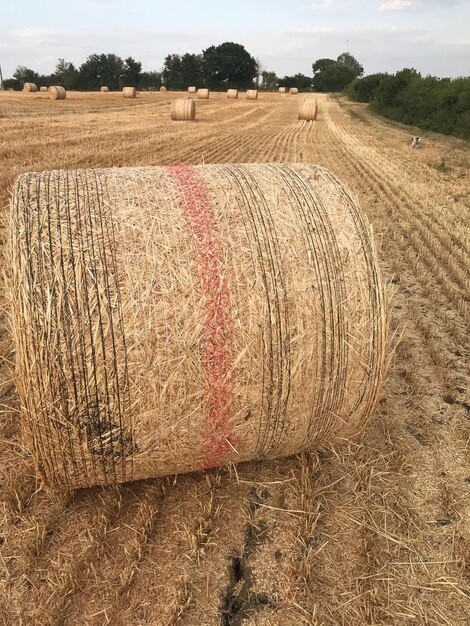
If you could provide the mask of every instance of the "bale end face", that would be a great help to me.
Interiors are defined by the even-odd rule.
[[[315,121],[317,118],[317,112],[318,110],[317,105],[317,101],[311,98],[307,99],[300,105],[298,113],[298,119],[306,121]]]
[[[174,121],[191,121],[195,120],[196,116],[196,105],[193,99],[189,98],[182,98],[171,101],[171,119]]]
[[[137,92],[135,87],[124,87],[122,91],[124,99],[125,98],[136,98]]]
[[[299,92],[298,88],[290,88],[289,90],[289,94],[295,95],[299,93]]]
[[[249,100],[257,100],[258,98],[258,90],[247,90],[246,95],[246,99]]]
[[[64,87],[60,86],[52,86],[48,88],[48,95],[49,99],[54,100],[62,100],[66,99],[66,91]]]
[[[109,88],[106,86],[101,86],[100,90],[103,94],[104,93],[109,91]]]
[[[210,95],[209,89],[205,88],[203,88],[198,90],[198,99],[209,99]]]
[[[237,89],[228,89],[227,92],[227,98],[230,99],[238,99],[238,96],[239,94]]]
[[[286,93],[286,88],[284,87],[279,87],[279,93],[284,94]]]
[[[385,316],[383,294],[369,227],[353,196],[324,168],[306,164],[236,164],[45,172],[20,176],[13,195],[9,238],[11,323],[16,344],[16,380],[20,397],[24,439],[49,483],[75,488],[205,469],[233,462],[279,457],[330,444],[361,429],[378,400],[385,367]]]
[[[188,93],[195,94],[193,93],[197,93],[197,89],[196,86],[189,86],[188,89]]]

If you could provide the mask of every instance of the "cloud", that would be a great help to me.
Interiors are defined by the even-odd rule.
[[[438,5],[442,4],[444,6],[461,4],[463,0],[388,0],[379,6],[379,11],[386,12],[397,12],[404,11],[419,10],[433,4]]]
[[[312,2],[307,5],[302,6],[303,9],[316,11],[328,9],[331,5],[331,0],[317,0],[319,1]]]

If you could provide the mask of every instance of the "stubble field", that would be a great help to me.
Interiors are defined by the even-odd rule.
[[[261,95],[259,101],[228,101],[222,93],[197,103],[198,119],[192,123],[176,123],[169,120],[169,101],[177,94],[144,94],[126,102],[120,94],[70,94],[65,102],[50,102],[45,94],[1,93],[0,98],[0,205],[6,218],[10,188],[18,173],[37,170],[211,162],[313,162],[329,168],[356,193],[373,226],[383,274],[391,289],[391,334],[400,337],[381,402],[362,439],[319,453],[195,474],[61,494],[50,493],[36,481],[32,462],[20,445],[18,401],[11,379],[12,355],[5,314],[1,321],[0,440],[0,623],[10,625],[161,625],[240,626],[295,625],[324,626],[401,625],[464,626],[470,612],[470,449],[469,424],[470,218],[469,147],[465,142],[436,135],[425,137],[421,150],[411,150],[408,140],[414,130],[380,120],[362,106],[319,94],[317,123],[298,122],[297,107],[303,96]]]

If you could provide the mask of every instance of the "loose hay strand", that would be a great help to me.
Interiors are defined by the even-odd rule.
[[[370,415],[380,392],[385,366],[386,316],[381,284],[368,224],[350,193],[325,169],[310,165],[264,165],[252,164],[144,168],[27,174],[20,177],[12,201],[10,247],[13,264],[10,280],[11,320],[16,345],[17,383],[21,399],[24,438],[48,482],[75,487],[188,471],[256,458],[273,458],[324,445],[356,433]]]

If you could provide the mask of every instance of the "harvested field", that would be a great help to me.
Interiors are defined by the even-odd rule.
[[[416,131],[372,116],[363,106],[317,94],[318,116],[315,125],[297,120],[298,99],[266,94],[260,101],[228,100],[225,93],[198,102],[198,120],[189,125],[172,124],[168,114],[170,101],[182,93],[141,93],[136,99],[124,100],[121,93],[69,94],[64,102],[51,102],[45,94],[0,93],[0,195],[5,217],[11,184],[20,172],[48,169],[215,162],[315,162],[328,168],[356,193],[373,226],[383,274],[395,292],[391,306],[392,331],[401,337],[378,410],[361,439],[330,450],[264,463],[253,462],[225,469],[59,495],[45,491],[35,480],[33,464],[20,445],[18,423],[18,402],[9,371],[13,357],[4,316],[1,324],[0,452],[0,623],[38,625],[165,625],[252,626],[283,625],[340,626],[387,625],[465,626],[470,609],[469,560],[470,551],[469,382],[469,150],[467,142],[435,135],[423,136],[423,148],[411,151],[408,140]]]

